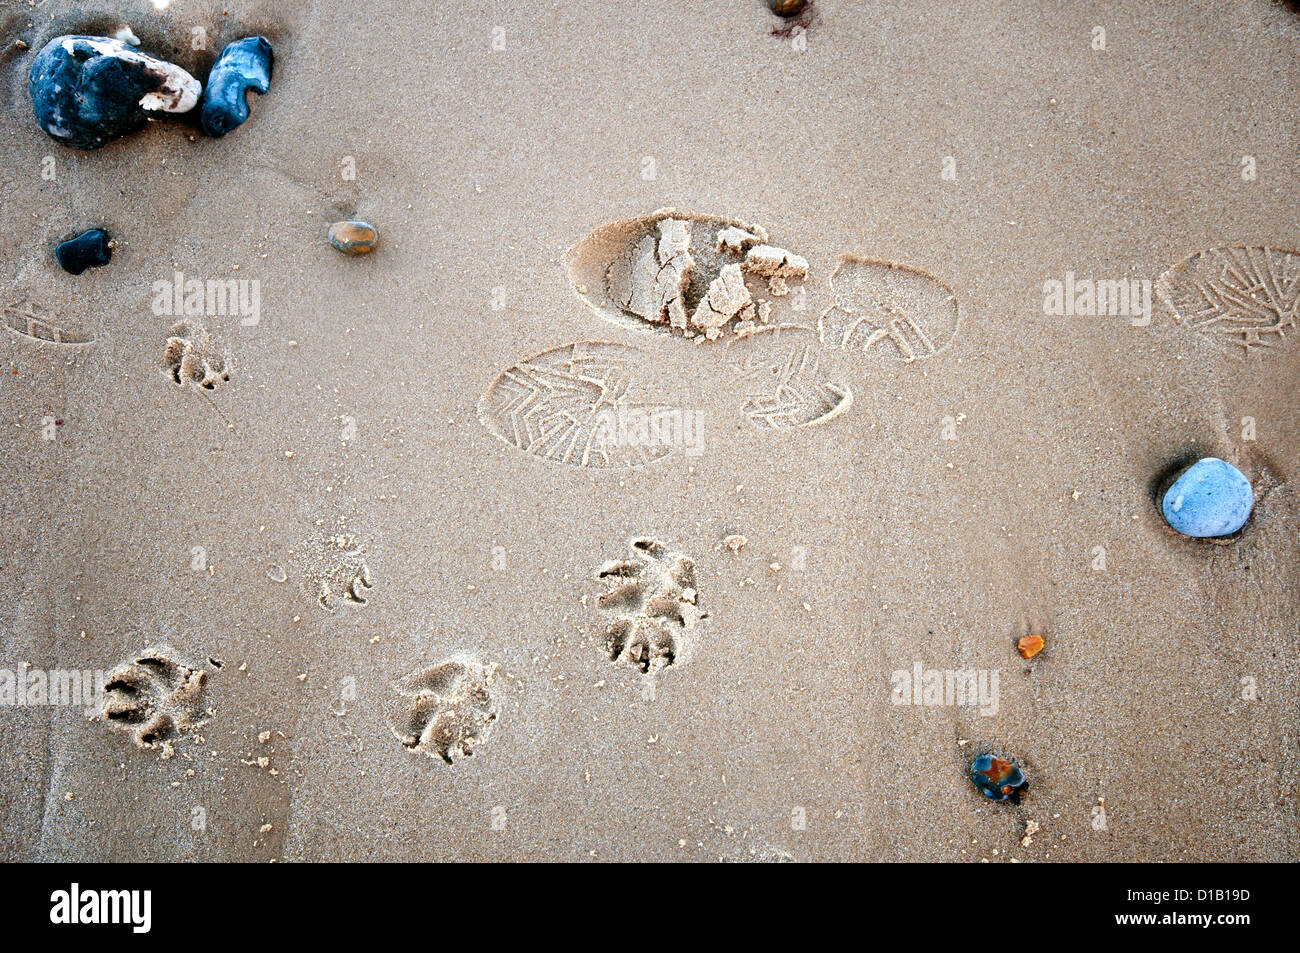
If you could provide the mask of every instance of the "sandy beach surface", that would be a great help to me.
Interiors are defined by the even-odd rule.
[[[758,0],[573,3],[281,2],[64,3],[0,1],[2,298],[7,329],[0,336],[0,667],[20,690],[31,672],[89,671],[119,699],[118,717],[17,692],[0,709],[0,858],[8,860],[504,860],[1293,861],[1300,858],[1297,811],[1300,655],[1299,415],[1300,11],[1272,2],[888,4],[819,0],[797,24],[778,20]],[[26,77],[37,50],[61,33],[111,34],[120,26],[202,80],[227,41],[261,33],[275,46],[274,79],[244,125],[215,140],[184,119],[159,122],[91,153],[62,148],[34,124]],[[684,337],[607,307],[613,258],[631,275],[669,206],[698,238],[721,221],[756,225],[808,265],[795,293],[764,286],[783,332]],[[695,444],[583,456],[519,446],[510,388],[589,411],[597,377],[616,406],[669,408],[697,428]],[[1229,460],[1253,482],[1256,509],[1242,532],[1218,543],[1188,539],[1166,527],[1157,505],[1163,477],[1203,455]],[[1201,252],[1230,249],[1290,305],[1290,323],[1259,340],[1177,314]],[[906,272],[934,333],[913,360],[888,336],[867,348],[827,347],[826,330],[854,274],[869,288]],[[1151,294],[1149,314],[1048,314],[1044,283],[1131,281]],[[245,313],[168,314],[177,273],[183,282],[245,282]],[[1018,804],[984,800],[968,778],[978,753],[1017,758],[1030,783]],[[114,236],[112,263],[74,277],[58,269],[53,245],[92,226]],[[975,672],[983,698],[901,698],[897,672]],[[345,218],[376,225],[378,250],[350,258],[329,247],[326,226]],[[181,353],[213,386],[175,381]],[[608,642],[627,632],[652,636],[646,654]],[[1047,647],[1026,661],[1015,643],[1032,633]],[[795,401],[791,415],[766,416],[767,397]]]

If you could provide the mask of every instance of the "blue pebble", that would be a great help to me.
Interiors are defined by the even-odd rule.
[[[1162,515],[1172,528],[1185,535],[1197,538],[1212,538],[1230,535],[1241,529],[1252,511],[1254,499],[1252,487],[1248,479],[1231,464],[1216,458],[1203,458],[1184,471],[1165,493],[1162,503]]]
[[[72,239],[60,243],[55,250],[56,257],[62,268],[71,274],[78,275],[90,267],[98,267],[108,264],[111,258],[110,237],[103,229],[91,229]]]
[[[106,37],[71,35],[53,38],[37,55],[28,74],[28,89],[37,123],[46,134],[68,147],[92,150],[143,127],[151,116],[166,112],[184,112],[195,107],[201,92],[201,85],[182,68],[143,53],[118,40]]]
[[[984,796],[995,801],[1011,801],[1018,802],[1020,793],[1028,787],[1027,778],[1014,759],[1009,762],[989,754],[983,754],[976,757],[971,764],[970,775],[973,782]]]
[[[249,115],[246,93],[250,88],[263,95],[268,91],[271,77],[273,55],[271,43],[261,35],[233,41],[223,49],[211,71],[201,105],[200,120],[203,131],[209,136],[220,137],[246,121]]]

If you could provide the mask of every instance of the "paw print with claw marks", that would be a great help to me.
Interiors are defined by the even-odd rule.
[[[708,616],[699,610],[694,561],[684,554],[671,551],[655,539],[643,537],[630,541],[631,558],[605,562],[596,576],[610,587],[598,598],[597,605],[613,615],[605,631],[606,650],[611,660],[631,665],[649,675],[679,661],[687,648],[689,636],[700,620]]]
[[[178,662],[169,648],[160,646],[147,649],[132,661],[118,665],[107,674],[103,688],[104,698],[99,717],[111,725],[131,732],[137,745],[147,748],[173,740],[180,734],[201,725],[201,697],[208,671]]]

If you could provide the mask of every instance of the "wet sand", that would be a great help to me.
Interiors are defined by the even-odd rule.
[[[976,1],[941,12],[822,0],[803,36],[773,36],[780,23],[756,1],[450,6],[377,1],[358,12],[299,3],[0,4],[6,132],[0,147],[4,307],[25,307],[87,344],[1,333],[0,670],[111,669],[159,643],[206,673],[198,727],[152,749],[73,706],[0,708],[0,857],[13,860],[615,860],[1272,861],[1300,859],[1295,799],[1300,561],[1296,335],[1265,353],[1233,354],[1155,301],[1148,326],[1123,316],[1045,315],[1043,283],[1075,276],[1151,282],[1196,251],[1235,246],[1297,250],[1300,13],[1268,2],[1057,10]],[[940,354],[914,361],[834,358],[853,405],[821,426],[763,430],[741,414],[724,344],[648,334],[601,318],[570,286],[564,253],[599,226],[669,207],[761,224],[809,261],[813,320],[839,255],[858,255],[919,268],[954,292],[961,324]],[[59,33],[104,31],[124,22],[156,53],[203,77],[224,42],[261,32],[275,44],[275,76],[245,125],[216,140],[181,122],[160,123],[89,154],[61,149],[33,124],[25,77],[36,50]],[[624,470],[568,465],[518,451],[482,425],[479,399],[508,367],[574,341],[628,347],[656,400],[703,414],[704,446]],[[691,649],[651,678],[607,653],[600,568],[644,535],[695,561]],[[490,727],[465,758],[405,749],[389,725],[397,680],[452,658],[493,668]],[[1223,545],[1179,538],[1160,519],[1155,486],[1171,464],[1211,454],[1236,464],[1260,496],[1243,534]],[[258,281],[259,321],[208,313],[192,318],[230,372],[210,390],[174,382],[163,358],[176,316],[156,313],[154,283],[186,279]],[[893,703],[891,674],[917,666],[998,674],[997,709]],[[986,803],[966,775],[979,751],[1018,757],[1031,783],[1019,805]],[[58,270],[52,244],[93,225],[115,236],[114,261],[75,278]],[[377,225],[379,249],[350,259],[326,244],[326,224],[345,217]],[[1032,630],[1047,648],[1026,662],[1014,642]],[[478,681],[443,687],[467,711]]]

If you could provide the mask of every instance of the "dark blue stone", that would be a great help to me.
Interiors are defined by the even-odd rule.
[[[145,125],[150,116],[165,112],[183,112],[193,108],[201,91],[200,83],[181,68],[145,54],[117,40],[107,37],[85,36],[60,36],[49,42],[37,55],[29,72],[28,87],[36,120],[43,132],[68,147],[94,150]]]
[[[63,270],[77,276],[90,267],[98,267],[108,264],[111,258],[110,237],[103,229],[91,229],[72,239],[60,243],[54,251]]]
[[[221,137],[248,119],[249,111],[246,95],[249,88],[263,95],[269,90],[273,59],[272,45],[265,37],[253,36],[230,43],[223,49],[209,75],[201,106],[200,121],[204,132],[211,137]]]
[[[1018,801],[1020,793],[1028,787],[1027,779],[1015,760],[1008,762],[989,754],[982,754],[975,758],[970,767],[971,779],[984,796],[995,801]]]

